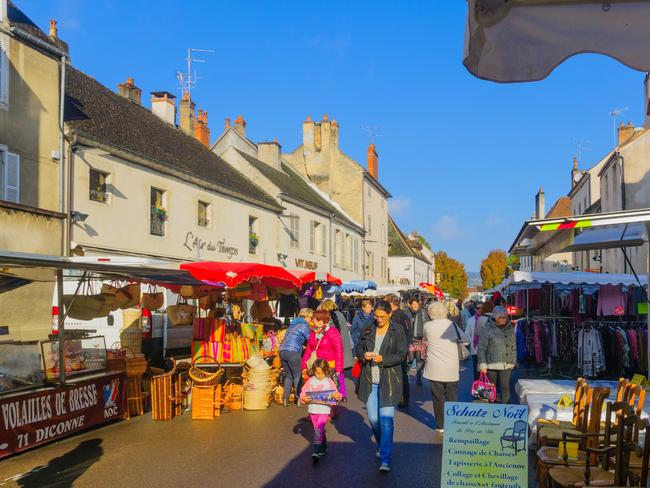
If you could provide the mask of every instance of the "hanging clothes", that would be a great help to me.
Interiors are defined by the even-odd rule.
[[[617,313],[617,308],[622,307],[625,312],[626,300],[620,285],[602,285],[599,292],[598,300],[597,315],[600,316],[607,316],[622,315],[624,314]]]
[[[594,377],[605,371],[605,365],[604,354],[601,335],[599,331],[594,328],[583,328],[578,335],[578,356],[579,364],[584,376]]]

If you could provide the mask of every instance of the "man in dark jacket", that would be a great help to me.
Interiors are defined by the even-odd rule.
[[[410,387],[408,373],[409,367],[407,361],[408,349],[413,340],[413,326],[411,316],[408,311],[400,309],[400,298],[395,295],[390,295],[386,300],[391,306],[392,310],[391,321],[397,323],[403,327],[407,343],[407,349],[402,364],[402,385],[403,389],[402,394],[402,398],[398,406],[401,408],[407,408],[410,400]]]
[[[409,307],[407,310],[410,315],[413,332],[413,339],[412,341],[414,348],[413,352],[409,351],[408,359],[408,363],[413,365],[416,369],[416,378],[418,386],[422,386],[422,374],[424,362],[423,353],[421,349],[422,343],[424,323],[427,321],[424,309],[421,306],[419,300],[415,297],[409,298]]]

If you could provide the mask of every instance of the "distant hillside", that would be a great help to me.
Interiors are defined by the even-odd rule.
[[[467,286],[471,288],[476,287],[480,287],[482,284],[482,280],[479,272],[467,272],[468,278],[468,284]]]

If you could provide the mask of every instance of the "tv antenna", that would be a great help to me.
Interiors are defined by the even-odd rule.
[[[368,132],[369,136],[370,143],[374,144],[376,140],[377,137],[381,137],[384,134],[380,134],[379,131],[383,127],[375,126],[368,126],[364,125],[360,127],[362,128],[362,129]]]
[[[216,51],[211,49],[187,48],[187,72],[178,71],[177,76],[181,89],[182,96],[185,96],[185,94],[190,95],[192,89],[196,86],[198,78],[196,73],[196,69],[194,70],[194,74],[192,74],[192,62],[205,63],[206,60],[193,57],[193,53],[213,53]]]
[[[617,118],[619,117],[628,110],[628,107],[614,109],[608,113],[613,118],[614,132],[614,146],[618,146],[617,125]]]
[[[583,152],[588,151],[592,149],[589,145],[592,144],[590,140],[574,138],[573,140],[577,145],[577,161],[582,164],[582,160]]]

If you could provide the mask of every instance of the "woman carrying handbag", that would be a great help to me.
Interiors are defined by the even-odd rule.
[[[426,345],[426,360],[423,377],[429,380],[433,399],[433,408],[437,426],[436,432],[444,432],[444,401],[457,401],[457,388],[459,380],[459,375],[461,356],[470,356],[466,346],[471,341],[464,332],[453,322],[447,318],[448,310],[443,302],[433,302],[428,306],[428,311],[431,321],[424,324],[424,333],[423,338]]]

